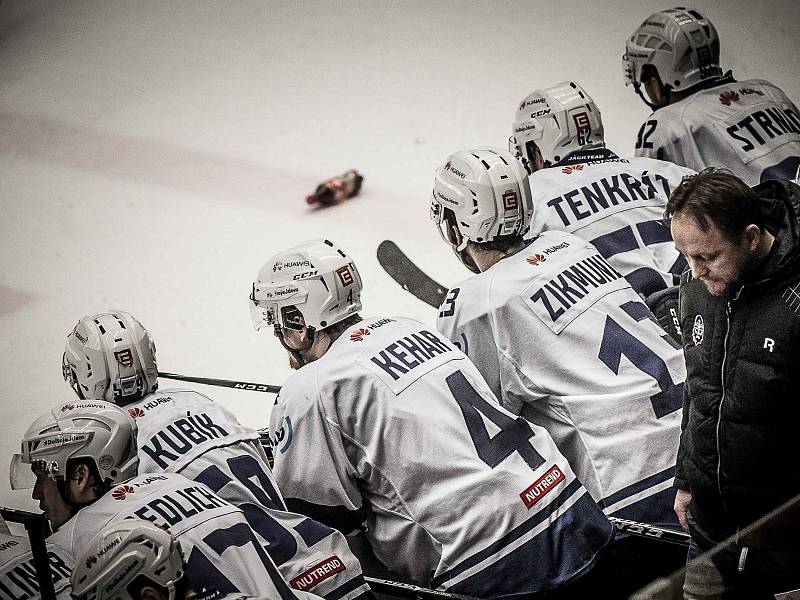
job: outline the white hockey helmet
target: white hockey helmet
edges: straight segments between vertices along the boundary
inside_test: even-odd
[[[545,167],[549,167],[563,159],[570,153],[579,150],[604,147],[604,134],[600,111],[592,99],[578,83],[570,81],[566,81],[547,88],[536,90],[530,94],[519,104],[512,129],[513,134],[509,141],[509,149],[522,160],[529,172],[534,172],[534,152],[537,147],[544,161]]]
[[[71,576],[72,596],[78,600],[140,600],[138,596],[132,596],[127,587],[140,575],[169,591],[169,599],[174,600],[176,584],[184,575],[184,560],[179,544],[169,532],[146,520],[135,518],[126,518],[109,524],[93,537],[77,560]]]
[[[492,241],[501,236],[522,235],[528,231],[534,208],[527,174],[522,164],[509,151],[495,148],[479,148],[473,150],[461,151],[449,156],[445,164],[437,169],[432,193],[430,215],[438,227],[441,234],[459,256],[469,241],[480,244]],[[451,226],[456,226],[462,237],[459,245],[452,235]]]
[[[646,65],[654,68],[664,86],[675,91],[684,91],[708,79],[722,77],[723,71],[719,64],[720,46],[717,30],[711,22],[695,9],[678,7],[655,12],[645,20],[626,42],[626,50],[622,60],[626,85],[633,85],[638,92],[644,78]]]
[[[277,325],[282,328],[296,329],[298,324],[290,317],[295,309],[301,313],[307,327],[311,330],[321,330],[337,323],[361,310],[362,281],[353,261],[342,249],[329,240],[318,240],[310,241],[272,256],[260,269],[257,280],[253,284],[250,300],[251,315],[255,329]]]
[[[136,437],[138,427],[126,410],[112,403],[93,400],[84,400],[59,404],[35,420],[27,430],[22,440],[20,453],[14,455],[11,466],[10,475],[12,489],[32,488],[36,480],[32,473],[32,467],[45,473],[52,479],[66,479],[69,461],[80,458],[86,458],[94,462],[103,483],[112,484],[124,481],[137,475],[138,463]]]
[[[62,365],[64,378],[81,398],[110,401],[122,405],[135,401],[157,389],[158,375],[154,343],[148,331],[129,313],[117,310],[81,318],[66,339]]]

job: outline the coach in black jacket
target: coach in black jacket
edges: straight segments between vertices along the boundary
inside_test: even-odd
[[[692,534],[691,559],[800,493],[800,247],[800,188],[789,181],[767,181],[752,189],[726,170],[708,169],[687,179],[673,192],[666,209],[675,245],[687,258],[691,271],[684,276],[680,294],[681,324],[687,369],[682,430],[675,482],[677,490],[675,507],[684,528]],[[751,598],[754,590],[742,591],[749,580],[775,592],[788,590],[800,576],[800,540],[791,551],[735,548],[714,560],[722,579],[691,590],[691,572],[687,573],[687,597],[702,597],[716,585]]]

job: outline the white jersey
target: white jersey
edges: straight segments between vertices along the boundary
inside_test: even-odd
[[[623,277],[587,241],[565,232],[543,232],[529,246],[451,289],[441,307],[437,327],[468,354],[505,407],[546,428],[584,485],[609,515],[676,527],[672,489],[681,423],[682,391],[686,374],[681,348],[658,326],[649,310]]]
[[[338,336],[322,358],[299,369],[283,387],[271,414],[271,434],[282,440],[275,448],[275,476],[288,501],[296,497],[346,530],[364,529],[375,554],[386,566],[424,585],[485,598],[551,589],[585,572],[612,534],[609,524],[575,476],[546,431],[502,409],[469,359],[448,341],[415,320],[400,318],[363,320]]]
[[[535,209],[527,239],[531,239],[546,230],[558,230],[570,232],[592,243],[604,258],[625,277],[633,288],[645,298],[658,291],[678,284],[687,263],[674,246],[669,228],[663,224],[663,215],[670,192],[679,184],[684,176],[695,174],[692,170],[662,161],[646,158],[624,159],[605,149],[573,152],[554,167],[538,170],[529,177]]]
[[[31,600],[40,598],[40,589],[28,538],[0,533],[0,600]],[[48,542],[47,547],[51,576],[53,581],[54,589],[58,600],[71,600],[70,575],[74,566],[74,562],[68,552],[58,546]]]
[[[157,392],[125,407],[136,420],[138,428],[137,440],[140,460],[138,474],[172,472],[203,483],[222,498],[241,509],[250,525],[286,579],[296,588],[338,600],[352,600],[369,591],[359,564],[342,534],[307,517],[288,511],[270,470],[256,431],[240,425],[232,414],[206,396],[194,391],[172,389]],[[316,575],[321,565],[339,563],[345,568]]]
[[[47,540],[66,549],[72,557],[80,556],[86,549],[91,539],[109,523],[127,518],[142,518],[169,530],[180,544],[186,561],[189,584],[195,590],[215,590],[223,594],[236,593],[258,596],[292,598],[291,592],[287,592],[285,582],[248,524],[241,510],[222,499],[205,486],[177,474],[171,474],[141,475],[115,487],[91,505],[84,507]],[[276,588],[284,592],[278,596],[274,595]]]
[[[793,102],[776,86],[764,80],[754,79],[740,82],[729,80],[719,85],[699,91],[678,102],[659,109],[650,116],[640,129],[636,145],[636,155],[656,158],[676,163],[698,171],[706,167],[726,167],[752,187],[767,179],[795,179],[800,165],[800,112]]]

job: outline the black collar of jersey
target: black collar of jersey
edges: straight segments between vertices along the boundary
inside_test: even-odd
[[[613,152],[606,148],[596,148],[587,150],[579,150],[572,152],[560,161],[554,164],[551,168],[556,167],[578,164],[594,161],[614,160],[620,158]]]

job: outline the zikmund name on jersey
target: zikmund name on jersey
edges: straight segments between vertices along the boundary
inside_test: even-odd
[[[541,303],[554,323],[570,308],[592,291],[617,280],[623,276],[599,254],[595,254],[579,261],[563,270],[533,293],[530,297],[532,301]]]

